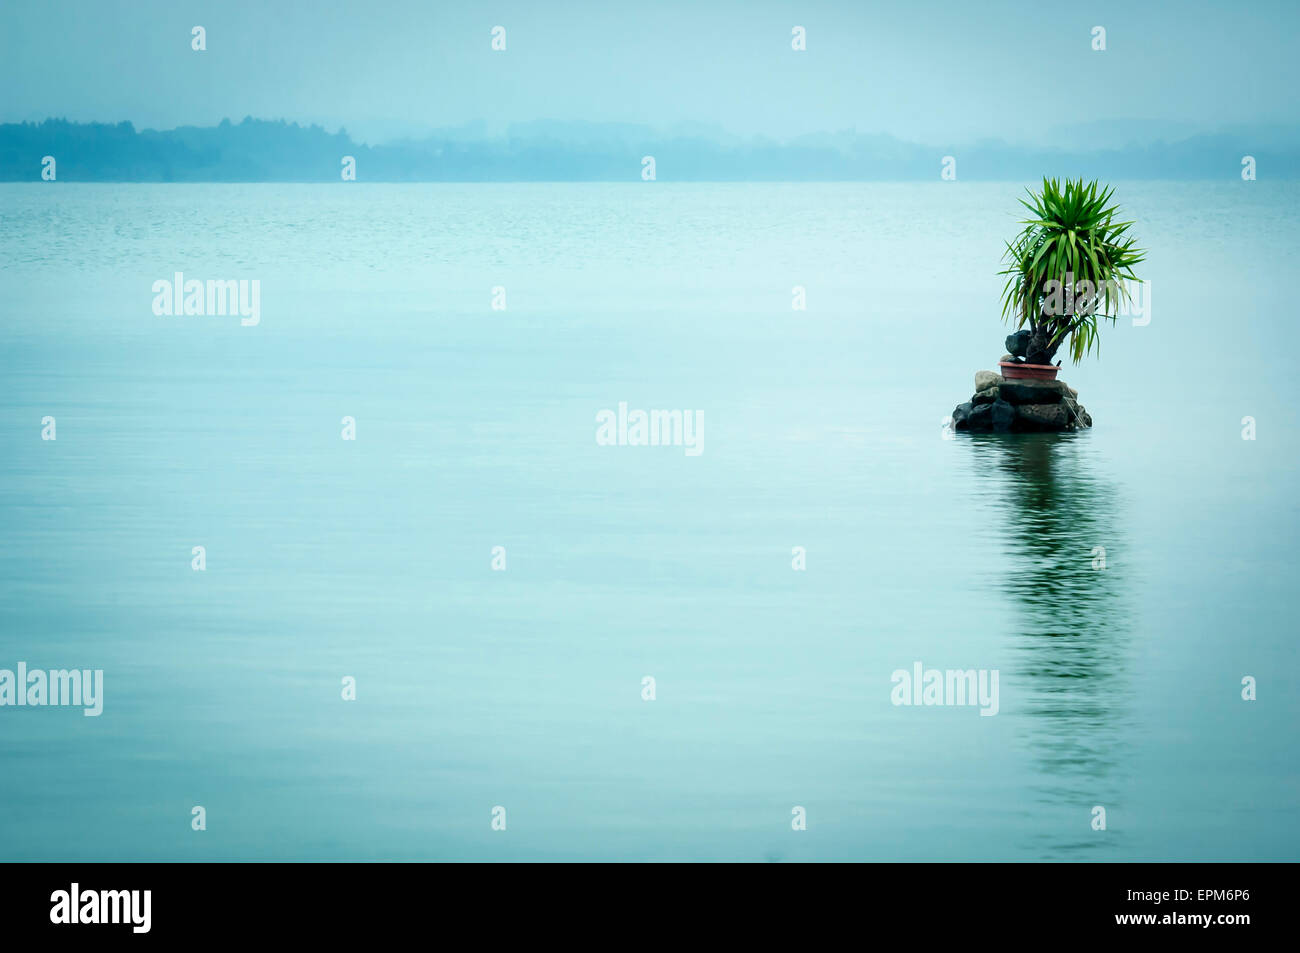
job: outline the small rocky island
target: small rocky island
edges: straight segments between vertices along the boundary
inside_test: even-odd
[[[1092,426],[1092,418],[1078,401],[1078,392],[1061,380],[1009,379],[995,372],[981,370],[975,374],[975,392],[970,400],[957,406],[952,412],[952,425],[955,430],[974,432],[1056,432],[1082,430]],[[1015,334],[1006,341],[1015,350],[1021,349],[1022,341]],[[1016,363],[1024,359],[1007,353],[1002,359],[1002,363]]]
[[[975,377],[976,391],[970,400],[957,406],[952,413],[953,429],[975,432],[1037,432],[1070,431],[1091,427],[1092,421],[1084,407],[1077,402],[1077,393],[1063,381],[1021,380],[1008,380],[990,371],[978,371]]]

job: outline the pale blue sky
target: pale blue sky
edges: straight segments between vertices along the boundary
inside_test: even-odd
[[[1300,68],[1296,54],[1300,2],[1115,2],[824,2],[453,2],[381,0],[345,4],[323,0],[96,0],[29,3],[4,0],[0,20],[0,121],[36,120],[53,115],[76,120],[131,121],[141,127],[167,128],[249,116],[340,124],[369,139],[480,120],[582,119],[656,124],[703,121],[740,134],[788,135],[853,128],[927,142],[967,141],[987,137],[1036,142],[1098,120],[1137,119],[1169,124],[1294,123]],[[507,52],[490,51],[490,29],[499,23],[507,28]],[[796,23],[807,28],[808,51],[792,52],[789,32]],[[196,23],[207,29],[207,52],[192,52],[189,32]],[[1092,52],[1089,33],[1095,24],[1107,28],[1107,52]]]

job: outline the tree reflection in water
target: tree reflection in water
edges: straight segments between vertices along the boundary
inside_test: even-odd
[[[1007,626],[1020,661],[1014,673],[1020,710],[1029,715],[1029,744],[1040,769],[1039,801],[1052,803],[1078,817],[1078,835],[1065,831],[1040,845],[1054,853],[1093,850],[1113,842],[1113,837],[1094,833],[1088,825],[1092,805],[1116,809],[1117,769],[1124,758],[1130,674],[1131,594],[1132,577],[1125,565],[1127,546],[1119,488],[1101,472],[1087,433],[970,436],[979,469],[993,468],[1003,477],[1006,511],[1001,534],[1012,567],[1003,581],[1017,611]],[[1106,569],[1093,568],[1101,553],[1096,547],[1105,547]]]

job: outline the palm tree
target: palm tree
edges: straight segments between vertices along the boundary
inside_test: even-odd
[[[1056,179],[1044,179],[1041,193],[1028,190],[1031,201],[1020,200],[1034,217],[1021,222],[1025,229],[1008,245],[1003,260],[1010,266],[998,274],[1008,275],[1003,294],[1002,319],[1013,320],[1017,329],[1029,328],[1030,335],[1026,361],[1033,364],[1050,364],[1063,343],[1068,342],[1070,356],[1076,363],[1096,346],[1099,353],[1098,317],[1116,321],[1111,309],[1130,295],[1124,282],[1137,279],[1131,268],[1145,259],[1145,254],[1126,233],[1133,222],[1114,222],[1119,206],[1109,203],[1114,189],[1102,189],[1097,181],[1066,180],[1063,187]]]

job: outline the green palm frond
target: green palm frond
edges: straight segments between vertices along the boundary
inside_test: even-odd
[[[1096,181],[1044,179],[1041,191],[1027,190],[1029,198],[1020,200],[1030,216],[1020,222],[1024,229],[1006,246],[1003,259],[1007,267],[998,274],[1007,276],[1001,298],[1003,319],[1021,328],[1027,325],[1043,330],[1054,345],[1066,344],[1074,362],[1099,348],[1099,317],[1115,322],[1117,307],[1131,295],[1126,282],[1138,280],[1132,268],[1145,260],[1145,251],[1136,246],[1136,239],[1128,234],[1133,221],[1114,221],[1119,207],[1112,203],[1113,188],[1103,187]],[[1062,291],[1062,298],[1074,298],[1073,307],[1057,308],[1050,292],[1052,282]]]

